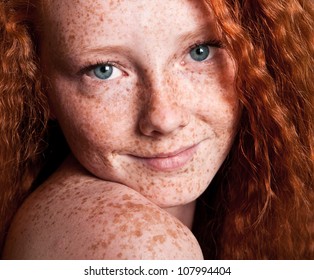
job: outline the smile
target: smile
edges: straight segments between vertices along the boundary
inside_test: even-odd
[[[139,160],[147,166],[152,169],[161,172],[165,172],[174,171],[180,169],[186,165],[193,157],[197,150],[198,146],[198,144],[192,146],[178,150],[178,151],[170,153],[164,153],[152,156],[153,157],[142,157],[132,156]]]

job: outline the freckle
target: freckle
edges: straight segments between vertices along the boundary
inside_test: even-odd
[[[35,209],[40,210],[42,207],[38,202],[35,206]]]
[[[126,224],[123,225],[119,227],[121,228],[118,228],[122,231],[120,232],[124,232],[128,229],[128,225]]]
[[[47,201],[46,205],[52,204],[50,203],[54,200],[52,199],[51,199]]]
[[[178,236],[176,231],[169,229],[168,228],[167,232],[169,235],[170,236],[176,239]]]
[[[130,195],[126,194],[122,196],[122,200],[131,200],[132,198]]]
[[[143,235],[143,234],[141,230],[137,230],[134,232],[136,237],[139,237]]]
[[[164,235],[158,235],[156,236],[155,237],[154,235],[153,240],[156,244],[157,242],[163,244],[164,243],[166,238],[165,237]]]

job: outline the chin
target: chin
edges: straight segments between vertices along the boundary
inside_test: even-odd
[[[159,186],[153,189],[148,189],[146,190],[142,188],[140,189],[134,189],[137,191],[143,196],[147,199],[161,208],[167,208],[180,206],[185,205],[191,203],[197,199],[206,189],[208,185],[208,182],[196,183],[196,181],[193,185],[184,183],[176,183],[178,184],[169,183],[169,187],[161,187]]]

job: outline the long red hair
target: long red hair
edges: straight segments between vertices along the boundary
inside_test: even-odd
[[[31,6],[27,5],[26,1],[1,1],[0,6],[0,251],[2,247],[8,224],[17,208],[28,191],[40,167],[40,156],[45,145],[43,141],[48,117],[48,108],[45,95],[42,93],[41,78],[41,73],[39,68],[34,45],[30,28],[26,23],[31,15],[25,8],[31,11]]]
[[[233,259],[291,259],[314,258],[314,215],[313,184],[314,180],[313,125],[314,116],[313,111],[314,77],[313,73],[314,57],[314,14],[312,1],[285,0],[272,1],[264,0],[253,1],[243,0],[212,0],[208,2],[218,20],[218,27],[222,32],[227,48],[237,64],[237,77],[235,83],[243,109],[239,133],[228,158],[214,182],[219,185],[214,204],[216,205],[207,229],[202,231],[201,239],[207,241],[205,236],[213,235],[209,255],[216,258]]]
[[[313,109],[314,78],[313,74],[314,56],[314,9],[312,1],[294,0],[208,0],[207,2],[217,19],[217,28],[221,30],[225,47],[235,61],[237,68],[235,84],[242,106],[242,116],[238,134],[228,157],[208,189],[200,198],[195,218],[194,232],[198,239],[207,258],[238,259],[314,259],[314,215],[313,184],[314,180],[313,125],[314,114]],[[48,107],[43,91],[42,81],[36,48],[36,12],[35,1],[17,0],[9,0],[0,2],[0,55],[1,59],[0,76],[0,212],[1,239],[5,238],[5,231],[13,214],[28,191],[41,166],[41,160],[48,118]]]

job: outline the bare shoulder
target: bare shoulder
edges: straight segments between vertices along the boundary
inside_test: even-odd
[[[12,224],[6,243],[3,257],[9,259],[145,259],[201,259],[202,255],[199,245],[190,230],[169,214],[152,203],[139,194],[126,186],[110,182],[105,182],[78,172],[62,178],[61,173],[37,190],[27,199],[18,212]]]

